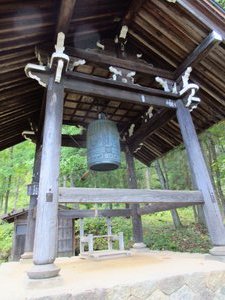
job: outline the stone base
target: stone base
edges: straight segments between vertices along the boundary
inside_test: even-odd
[[[122,257],[129,256],[131,255],[130,251],[122,250],[105,250],[107,251],[102,251],[86,252],[80,253],[79,257],[83,259],[87,259],[100,260],[120,258]]]
[[[205,257],[206,260],[209,260],[221,262],[225,263],[225,256],[221,256],[215,255],[206,254]]]
[[[21,259],[32,259],[33,257],[33,252],[25,252],[25,253],[21,255]]]
[[[63,279],[60,275],[55,277],[44,279],[33,279],[27,278],[24,280],[24,284],[25,288],[29,290],[33,290],[37,289],[38,290],[49,289],[53,289],[56,287],[62,287],[64,283]]]
[[[210,254],[216,256],[224,256],[225,258],[225,246],[216,246],[211,249],[209,251]]]
[[[144,243],[135,243],[131,249],[129,250],[135,253],[141,252],[141,253],[145,252],[149,252],[150,251],[149,248],[148,249]]]
[[[30,271],[27,272],[28,277],[31,279],[40,279],[51,278],[56,276],[59,274],[60,268],[59,268],[54,264],[47,264],[43,265],[33,265],[33,266]]]
[[[136,254],[135,253],[131,256],[112,260],[104,260],[98,261],[81,259],[78,257],[64,258],[56,259],[56,264],[60,266],[62,270],[61,275],[50,279],[28,279],[25,273],[33,265],[23,264],[16,262],[3,263],[0,267],[0,280],[1,300],[42,300],[46,299],[50,300],[89,299],[93,300],[100,299],[106,299],[111,300],[115,299],[126,300],[137,299],[154,300],[159,299],[163,300],[188,299],[188,300],[225,299],[225,264],[218,261],[205,260],[205,254],[175,253],[167,251],[150,251],[150,253]]]

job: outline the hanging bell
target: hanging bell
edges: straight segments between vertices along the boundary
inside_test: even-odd
[[[87,158],[88,166],[91,170],[98,171],[108,171],[113,170],[118,168],[120,164],[120,140],[119,135],[116,124],[111,121],[106,119],[104,114],[100,114],[99,119],[94,121],[89,124],[87,131]]]

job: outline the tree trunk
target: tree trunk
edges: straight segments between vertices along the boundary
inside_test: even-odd
[[[160,183],[162,189],[169,189],[169,185],[167,173],[166,171],[164,161],[163,164],[164,169],[163,171],[158,160],[156,160],[155,163],[155,167]],[[182,224],[178,214],[176,210],[177,209],[174,209],[170,210],[174,225],[175,228],[179,228],[182,227]]]
[[[5,189],[4,191],[4,188],[0,196],[0,211],[2,211],[4,202]],[[5,187],[6,183],[6,178],[4,177],[3,179],[2,186]]]
[[[67,176],[65,175],[63,175],[63,187],[66,187],[67,180]]]
[[[151,179],[150,172],[150,167],[146,167],[145,174],[146,184],[146,188],[149,189],[151,188],[151,181],[150,183]]]
[[[16,191],[14,201],[14,210],[16,210],[17,204],[19,197],[19,191],[21,180],[20,176],[17,180]]]
[[[207,139],[208,143],[207,144],[211,153],[212,159],[212,163],[214,166],[214,170],[216,171],[213,171],[212,166],[211,164],[212,173],[215,175],[216,179],[215,181],[214,179],[216,189],[222,206],[222,212],[224,217],[225,211],[225,197],[222,188],[221,179],[221,175],[220,170],[217,163],[217,159],[216,146],[214,141],[211,135],[209,133]]]
[[[9,199],[10,191],[12,180],[12,171],[11,169],[13,165],[13,147],[11,147],[10,150],[9,158],[10,160],[10,166],[11,166],[10,170],[10,174],[8,178],[7,187],[5,198],[4,213],[7,213],[8,209],[8,205]]]

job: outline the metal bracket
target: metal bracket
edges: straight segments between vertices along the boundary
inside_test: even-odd
[[[186,96],[188,97],[184,98],[185,106],[189,108],[190,112],[191,111],[196,108],[197,108],[198,104],[200,103],[201,99],[197,97],[195,97],[196,93],[199,89],[199,86],[196,84],[187,84],[179,93],[179,95],[182,96],[186,94],[188,95]]]
[[[39,71],[47,71],[47,70],[55,68],[55,82],[59,83],[61,80],[63,70],[66,71],[68,67],[69,63],[69,56],[64,53],[64,43],[65,37],[64,33],[60,32],[57,37],[57,42],[55,46],[55,50],[56,50],[52,55],[49,63],[48,66],[38,65],[34,64],[30,64],[30,63],[25,66],[25,73],[27,77],[37,80],[39,84],[45,87],[46,87],[46,83],[42,82],[40,78],[37,76],[32,74],[32,71],[29,69],[33,69]]]
[[[74,68],[79,66],[82,65],[86,64],[86,60],[78,58],[73,58],[73,60],[70,60],[70,62],[68,68],[70,71],[73,71]]]
[[[38,191],[39,187],[38,183],[31,183],[33,184],[28,184],[27,187],[27,195],[30,196],[36,196],[38,195]]]
[[[52,54],[50,62],[50,68],[53,68],[54,64],[56,64],[56,71],[55,82],[59,82],[58,83],[61,81],[61,77],[63,69],[66,70],[67,70],[69,62],[69,56],[64,53],[63,53],[65,49],[64,45],[65,35],[63,32],[59,32],[57,38],[57,42],[55,46],[55,50],[57,50]]]
[[[109,70],[112,74],[112,79],[115,81],[119,81],[125,83],[134,83],[134,77],[136,74],[136,72],[134,71],[121,68],[118,68],[111,66],[110,65]]]
[[[181,77],[181,82],[180,84],[170,80],[164,78],[158,77],[155,78],[156,82],[157,82],[163,87],[164,91],[173,93],[182,96],[182,98],[184,102],[186,107],[188,107],[190,111],[191,111],[197,107],[201,100],[201,99],[195,96],[197,91],[199,90],[199,86],[198,85],[193,83],[189,83],[190,77],[190,76],[192,69],[191,67],[188,67],[184,73]],[[178,92],[178,88],[179,86],[179,90]],[[171,105],[173,104],[171,101]],[[185,97],[183,96],[188,95]]]
[[[38,65],[30,63],[28,63],[25,67],[24,71],[25,71],[26,76],[32,79],[37,80],[37,81],[41,86],[46,87],[46,83],[41,81],[41,79],[37,76],[33,74],[32,73],[31,69],[33,69],[39,71],[47,71],[47,67],[45,66]]]

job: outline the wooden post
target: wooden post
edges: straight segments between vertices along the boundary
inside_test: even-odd
[[[112,236],[112,229],[111,218],[106,218],[107,228],[108,242],[107,240],[108,244],[108,250],[112,250],[113,249]]]
[[[41,155],[42,147],[40,143],[36,143],[36,147],[34,165],[33,169],[33,173],[32,184],[28,186],[28,193],[30,196],[30,200],[28,212],[27,223],[27,228],[24,253],[21,257],[23,259],[27,259],[32,258],[33,254],[34,237],[35,233],[35,223],[36,219],[35,214],[35,210],[37,206],[38,188],[40,175],[40,171]]]
[[[34,246],[33,259],[34,265],[32,269],[28,272],[28,276],[32,279],[54,277],[59,273],[59,268],[54,265],[54,261],[57,253],[58,216],[58,187],[59,167],[60,157],[61,135],[62,120],[63,114],[64,88],[62,83],[56,83],[54,80],[54,75],[49,77],[47,92],[47,96],[44,127],[43,138],[43,145],[41,161],[40,178],[36,222]]]
[[[141,217],[138,213],[139,205],[140,204],[131,204],[131,208],[132,212],[131,213],[132,217],[133,231],[133,237],[135,244],[134,242],[133,248],[138,249],[146,248],[146,246],[143,242],[143,233]],[[125,153],[127,165],[128,183],[129,188],[133,189],[137,189],[137,182],[135,172],[134,160],[133,156],[130,151],[128,146],[126,146],[125,149]]]
[[[183,139],[186,149],[191,170],[192,174],[193,180],[197,188],[202,192],[204,200],[203,209],[206,221],[207,226],[211,240],[214,246],[221,246],[225,246],[225,230],[217,202],[215,194],[209,173],[203,155],[189,110],[186,108],[180,99],[177,103],[177,116],[181,131]],[[223,247],[223,251],[223,255],[225,255],[225,248]],[[222,255],[222,251],[219,251],[221,256]]]
[[[84,244],[82,240],[83,240],[84,236],[84,221],[81,217],[79,221],[80,235],[80,253],[83,253],[84,251]]]

